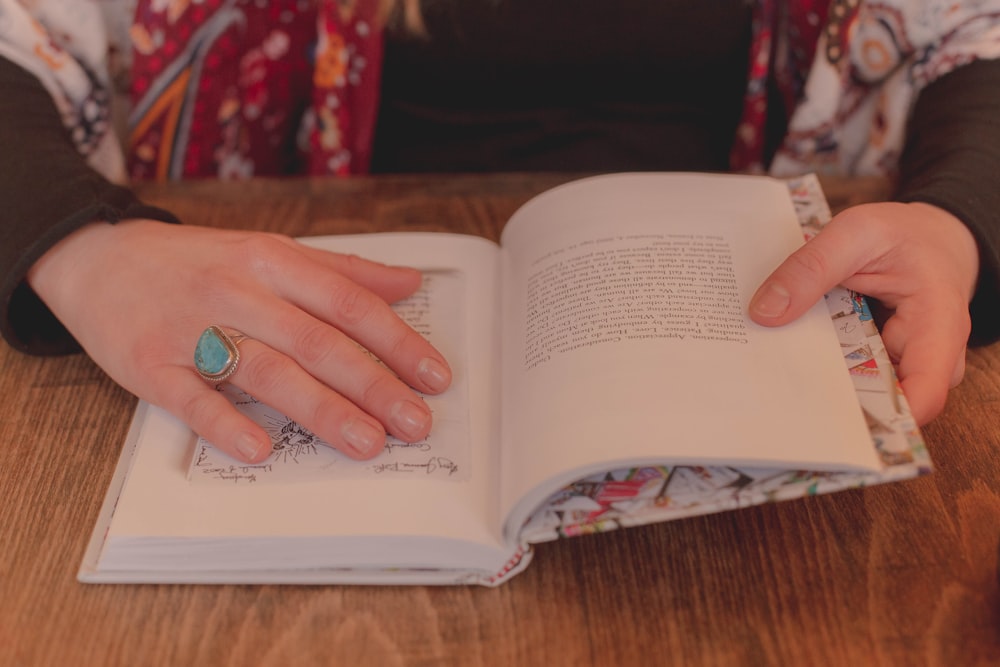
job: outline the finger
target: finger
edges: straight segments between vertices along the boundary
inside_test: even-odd
[[[271,452],[271,441],[264,429],[234,407],[228,399],[187,368],[173,367],[164,369],[158,385],[162,390],[149,397],[150,402],[160,405],[186,423],[197,433],[234,458],[250,463],[257,463],[265,459]]]
[[[363,424],[357,424],[358,434],[338,434],[332,423],[323,415],[343,419],[347,409],[351,415],[369,414],[399,439],[410,442],[424,438],[430,430],[432,415],[427,405],[412,389],[356,342],[337,328],[319,320],[277,296],[246,292],[231,295],[220,315],[227,327],[233,327],[250,338],[240,344],[240,364],[230,381],[267,404],[288,414],[304,415],[300,422],[321,437],[330,438],[332,443],[354,439],[353,445],[367,455],[372,442],[360,437]],[[321,397],[327,401],[335,401],[340,407],[335,411],[316,402]],[[404,330],[402,334],[414,336],[425,343],[424,339],[396,318]],[[374,301],[387,308],[386,304],[368,293]],[[378,441],[380,447],[384,439],[384,431]]]
[[[949,390],[959,381],[964,370],[965,343],[968,337],[968,328],[960,312],[953,317],[922,318],[917,314],[901,309],[886,322],[883,333],[887,351],[898,359],[897,372],[911,411],[918,424],[923,425],[938,415],[944,408]]]
[[[355,458],[368,458],[380,452],[384,444],[386,429],[401,440],[412,442],[427,437],[432,421],[429,408],[412,390],[354,346],[347,343],[337,355],[340,360],[335,364],[344,380],[331,387],[303,369],[285,355],[256,340],[246,340],[241,345],[241,363],[229,381],[263,402],[283,412],[337,448]]]
[[[958,357],[951,375],[950,388],[955,388],[961,383],[964,378],[966,367],[966,359],[965,348]],[[883,339],[888,356],[898,374],[898,369],[901,351],[891,348],[889,342],[885,340],[885,336],[883,332]],[[884,332],[885,319],[879,325],[879,329]]]
[[[315,380],[285,356],[256,341],[248,339],[240,344],[240,363],[228,381],[264,403],[283,413],[314,433],[335,448],[353,458],[360,459],[369,458],[380,452],[385,440],[385,431],[377,421],[346,399]]]
[[[353,254],[344,254],[320,249],[292,241],[294,248],[313,261],[343,275],[353,281],[371,291],[389,303],[394,303],[411,295],[422,285],[422,273],[414,268],[388,265],[363,258]]]
[[[820,233],[794,252],[765,279],[752,298],[749,307],[749,313],[755,322],[769,326],[781,325],[796,319],[810,308],[831,289],[856,273],[870,261],[870,248],[873,244],[865,242],[859,235],[865,228],[852,223],[853,218],[848,218],[843,222],[833,221]]]
[[[964,377],[966,366],[966,356],[963,352],[959,357],[953,370],[950,384],[950,388],[955,388],[961,383]]]
[[[449,386],[452,376],[450,368],[442,355],[422,336],[402,321],[385,301],[347,277],[314,262],[282,258],[283,270],[270,275],[271,286],[277,295],[311,314],[318,320],[329,323],[368,349],[413,387],[426,393],[439,393]],[[339,343],[332,335],[299,316],[285,304],[274,302],[265,310],[260,310],[254,298],[254,308],[228,323],[239,328],[238,322],[259,322],[262,311],[275,313],[268,320],[286,323],[285,332],[274,340],[256,331],[250,334],[265,341],[291,356],[307,368],[312,369],[321,360],[330,356],[330,346]]]

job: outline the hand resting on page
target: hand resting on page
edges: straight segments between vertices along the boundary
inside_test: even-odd
[[[195,341],[212,323],[248,336],[239,345],[239,363],[228,381],[286,414],[352,458],[369,458],[381,452],[387,432],[407,442],[425,438],[431,426],[431,412],[412,388],[434,395],[448,388],[452,372],[442,355],[394,314],[388,304],[411,295],[421,284],[421,274],[413,269],[386,266],[356,257],[310,249],[287,237],[263,233],[221,230],[133,219],[116,225],[93,223],[73,233],[49,250],[31,269],[28,281],[95,361],[116,381],[139,397],[170,411],[227,453],[247,462],[258,462],[270,454],[270,441],[264,430],[234,408],[227,399],[195,372],[192,361]],[[387,369],[371,358],[366,349],[383,361]]]

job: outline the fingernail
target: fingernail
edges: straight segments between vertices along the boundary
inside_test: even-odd
[[[429,427],[430,416],[427,411],[414,403],[407,401],[398,401],[391,410],[391,418],[396,431],[414,440],[423,437]]]
[[[247,461],[252,461],[256,459],[262,448],[263,444],[258,438],[249,433],[245,433],[238,436],[235,445],[237,452]]]
[[[342,428],[342,435],[345,441],[362,456],[369,456],[377,447],[381,447],[385,441],[385,436],[381,429],[361,418],[356,418],[347,422]]]
[[[784,314],[788,309],[790,302],[790,293],[783,287],[775,283],[771,283],[754,297],[750,307],[752,311],[759,315],[770,318],[775,318]]]
[[[424,358],[419,364],[417,370],[417,377],[428,387],[434,391],[442,391],[446,389],[450,383],[451,377],[450,371],[444,364],[433,358]]]

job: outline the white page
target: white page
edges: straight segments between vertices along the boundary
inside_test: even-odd
[[[149,410],[128,478],[117,505],[108,536],[109,542],[128,547],[138,538],[148,539],[182,537],[189,540],[266,536],[296,538],[352,537],[348,550],[356,558],[365,554],[362,538],[371,537],[368,565],[389,564],[417,566],[460,566],[456,550],[448,545],[447,539],[471,545],[466,551],[492,560],[484,566],[498,569],[509,554],[502,542],[497,507],[497,372],[496,334],[497,248],[479,237],[438,234],[383,234],[313,238],[310,243],[341,252],[351,252],[387,263],[408,265],[427,270],[451,270],[463,274],[468,282],[463,305],[466,358],[450,360],[458,385],[468,386],[469,420],[469,476],[462,480],[370,478],[250,486],[244,485],[221,486],[193,484],[187,479],[187,466],[195,440],[193,432],[159,409]],[[398,536],[393,549],[384,549],[386,536]],[[401,547],[409,537],[415,547],[410,553]],[[436,554],[432,540],[443,539]],[[184,565],[198,569],[198,563]]]
[[[534,506],[561,485],[590,472],[652,462],[820,469],[880,469],[824,303],[819,303],[805,316],[783,328],[769,329],[753,324],[744,313],[754,289],[803,239],[784,183],[764,178],[684,174],[620,174],[572,183],[543,194],[520,209],[503,233],[504,296],[502,510],[505,516],[522,501],[508,527],[514,531]],[[731,303],[713,303],[710,309],[693,300],[709,292],[689,276],[649,276],[630,283],[613,262],[643,263],[640,250],[655,248],[668,255],[691,253],[665,263],[721,283],[733,276],[739,282]],[[586,288],[573,300],[559,286],[573,282]],[[689,299],[679,299],[679,285],[695,288]],[[709,332],[706,315],[720,318]],[[653,262],[660,272],[666,261],[658,255]]]

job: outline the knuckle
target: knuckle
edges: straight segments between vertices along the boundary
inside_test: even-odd
[[[375,409],[376,407],[387,403],[387,397],[391,396],[397,388],[399,381],[384,371],[380,369],[377,373],[365,383],[360,392],[359,399],[359,404],[362,408]]]
[[[811,245],[807,244],[788,257],[787,267],[797,280],[803,281],[819,282],[829,273],[829,265],[823,254]]]
[[[193,393],[182,400],[179,409],[180,415],[183,421],[188,424],[197,431],[201,432],[204,426],[210,424],[214,421],[211,414],[211,401],[205,400],[204,396],[199,393]]]
[[[274,393],[281,383],[287,372],[289,363],[287,359],[277,352],[270,350],[263,350],[248,358],[244,358],[237,372],[242,376],[242,382],[251,393],[258,392],[265,395]]]
[[[337,339],[327,325],[318,323],[310,323],[299,329],[293,336],[293,348],[295,356],[302,364],[310,366],[317,366],[327,359],[338,346]]]
[[[270,273],[279,259],[288,248],[285,238],[276,234],[255,233],[248,235],[241,240],[238,251],[241,261],[251,270],[258,273]]]
[[[843,226],[856,226],[865,227],[869,225],[873,216],[871,212],[871,206],[868,204],[859,204],[857,205],[849,206],[835,215],[829,222],[828,227]]]
[[[342,254],[342,258],[344,265],[344,271],[353,274],[368,267],[368,262],[358,255],[353,253]]]
[[[369,292],[356,284],[348,282],[343,282],[330,292],[330,309],[336,319],[346,325],[354,327],[361,325],[373,314],[377,307],[377,299]]]
[[[401,361],[411,357],[410,351],[418,349],[420,344],[427,341],[419,333],[407,327],[400,327],[387,333],[384,348],[381,356],[385,362],[398,371],[402,371]]]
[[[387,351],[386,356],[391,359],[398,359],[402,357],[411,340],[410,330],[403,330],[395,334],[391,335],[387,342]],[[414,331],[413,336],[419,336]]]
[[[839,228],[870,247],[880,248],[893,242],[900,230],[898,225],[885,215],[885,203],[881,204],[861,204],[847,208],[834,217],[829,226],[834,226]]]
[[[340,440],[339,429],[332,426],[328,428],[326,433],[319,425],[341,424],[348,419],[349,412],[345,399],[338,394],[328,394],[317,400],[310,411],[310,420],[309,424],[316,425],[316,431],[331,443]]]

